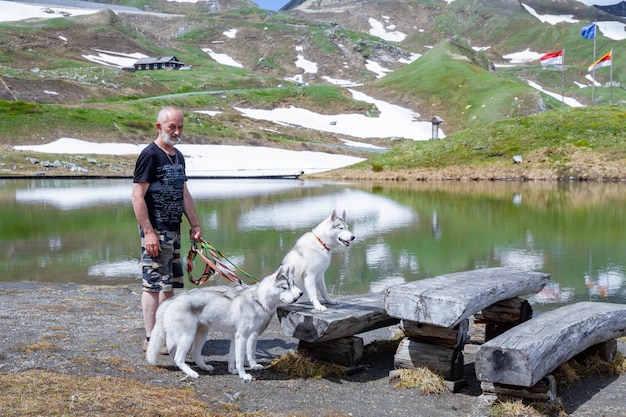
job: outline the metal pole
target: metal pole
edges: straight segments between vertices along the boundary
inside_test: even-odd
[[[563,49],[562,52],[562,69],[561,86],[562,94],[561,107],[563,107],[564,103],[564,79],[565,63],[565,59],[564,61],[565,53],[564,55],[565,49]]]
[[[612,88],[613,84],[612,79],[613,72],[612,70],[614,57],[613,56],[613,52],[612,54],[613,49],[611,49],[610,54],[610,105],[612,105]]]
[[[594,106],[595,88],[595,82],[596,84],[595,75],[595,64],[592,70],[592,106]],[[597,26],[595,20],[594,22],[594,28],[593,26],[594,34],[594,40],[593,59],[594,64],[596,61],[596,44]]]

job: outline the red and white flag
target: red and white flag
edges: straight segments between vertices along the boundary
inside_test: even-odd
[[[563,63],[563,50],[559,50],[561,51],[550,53],[548,53],[540,57],[542,67],[543,66],[554,65],[562,65]]]
[[[588,71],[590,72],[596,69],[607,66],[611,65],[612,55],[612,50],[606,54],[592,64],[588,67]]]

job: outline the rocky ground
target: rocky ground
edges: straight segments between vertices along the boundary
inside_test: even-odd
[[[259,412],[263,415],[282,416],[359,416],[363,417],[398,416],[490,416],[489,403],[482,398],[480,387],[474,376],[471,354],[466,355],[466,383],[459,393],[425,396],[416,390],[398,390],[389,384],[389,373],[393,368],[393,358],[388,355],[368,358],[363,371],[351,375],[321,379],[290,378],[270,370],[251,371],[256,379],[246,384],[237,376],[228,374],[226,360],[228,344],[223,334],[211,334],[202,351],[216,370],[212,373],[202,372],[197,380],[184,378],[167,356],[162,356],[158,367],[148,365],[141,350],[143,332],[140,308],[140,287],[136,285],[109,287],[83,286],[72,284],[0,283],[0,374],[21,373],[42,369],[69,375],[96,376],[104,375],[171,389],[191,389],[207,404],[219,405],[228,404],[245,413]],[[575,417],[616,417],[626,415],[623,393],[626,389],[626,376],[617,377],[601,376],[583,381],[570,388],[558,388],[566,414]],[[297,340],[283,335],[278,322],[274,321],[260,339],[258,349],[261,362],[267,364],[271,359],[297,348]],[[366,342],[390,337],[396,330],[390,328],[364,335]],[[0,415],[17,415],[2,413],[2,404],[16,399],[2,398],[4,390],[0,390]]]

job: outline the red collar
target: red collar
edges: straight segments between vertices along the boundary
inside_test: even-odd
[[[314,234],[315,237],[320,244],[328,251],[330,251],[330,249],[318,236]]]

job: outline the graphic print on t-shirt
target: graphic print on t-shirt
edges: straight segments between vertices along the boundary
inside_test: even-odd
[[[180,163],[175,165],[169,164],[157,166],[157,181],[150,184],[147,192],[151,194],[154,207],[154,218],[157,228],[169,230],[177,230],[182,219],[183,194],[185,178],[184,171],[184,166]]]

